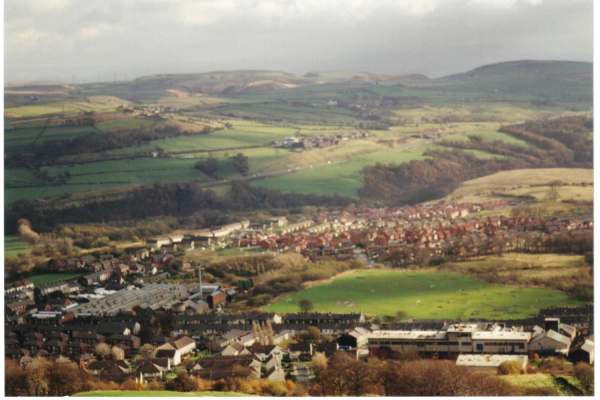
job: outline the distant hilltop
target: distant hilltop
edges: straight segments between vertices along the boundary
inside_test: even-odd
[[[127,100],[136,101],[146,93],[161,91],[169,91],[173,95],[193,96],[198,95],[234,96],[265,92],[270,92],[314,85],[340,84],[396,86],[435,87],[443,91],[445,86],[471,91],[523,93],[540,96],[545,96],[551,93],[570,91],[578,95],[589,97],[587,91],[593,80],[593,64],[585,62],[520,60],[485,65],[466,72],[433,79],[421,74],[403,74],[399,75],[367,72],[321,71],[310,72],[302,76],[280,71],[250,70],[220,71],[192,74],[165,74],[148,76],[126,81],[82,84],[73,84],[46,82],[33,82],[5,85],[5,93],[11,95],[67,95],[71,93],[78,93],[96,92],[116,87],[123,89],[130,96],[124,96]]]

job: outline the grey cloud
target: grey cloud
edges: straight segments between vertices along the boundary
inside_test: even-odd
[[[486,63],[522,59],[550,59],[592,61],[593,47],[592,0],[284,0],[113,0],[91,1],[55,0],[5,0],[5,81],[10,82],[29,80],[71,80],[74,75],[76,81],[111,80],[115,73],[121,79],[156,73],[202,72],[218,69],[272,69],[303,73],[313,70],[369,71],[391,73],[419,72],[433,77],[467,70]]]

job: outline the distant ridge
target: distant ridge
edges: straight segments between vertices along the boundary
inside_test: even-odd
[[[467,77],[472,77],[498,75],[514,72],[544,74],[550,73],[555,74],[584,73],[593,74],[593,63],[588,62],[568,61],[538,60],[517,60],[484,65],[463,73],[453,74],[439,78],[436,80],[455,79],[459,79]]]

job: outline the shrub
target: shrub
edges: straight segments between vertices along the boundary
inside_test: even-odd
[[[505,361],[500,364],[498,368],[498,373],[501,375],[507,375],[520,374],[523,368],[520,364],[514,361]]]
[[[276,397],[286,396],[288,394],[288,390],[286,386],[283,382],[267,380],[260,382],[260,394],[265,395]]]

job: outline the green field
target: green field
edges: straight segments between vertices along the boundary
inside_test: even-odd
[[[284,132],[277,133],[267,132],[228,130],[224,130],[206,134],[201,134],[186,136],[182,136],[152,141],[145,145],[134,148],[126,148],[108,151],[105,154],[112,155],[129,154],[137,152],[147,152],[152,151],[159,147],[169,152],[200,150],[208,151],[218,149],[222,149],[251,146],[267,145],[271,142],[280,140],[289,135]]]
[[[74,397],[244,397],[253,396],[243,393],[209,391],[195,392],[185,392],[163,391],[132,391],[110,390],[108,391],[102,391],[84,392],[75,394]]]
[[[27,279],[31,282],[37,287],[70,279],[79,277],[85,275],[84,273],[66,274],[43,274],[28,278]]]
[[[560,396],[572,396],[576,395],[568,387],[558,382],[551,374],[537,373],[536,374],[516,375],[505,375],[499,377],[512,385],[521,388],[544,389],[556,390]],[[562,376],[572,384],[576,385],[576,381],[570,376]]]
[[[495,131],[474,131],[466,134],[456,135],[446,139],[450,142],[460,141],[464,141],[468,140],[468,136],[475,136],[480,137],[488,142],[492,142],[499,141],[509,144],[514,144],[522,146],[533,146],[533,144],[526,141],[501,132]]]
[[[361,157],[351,159],[347,161],[320,166],[310,170],[303,171],[289,175],[275,177],[253,182],[252,184],[258,187],[263,187],[271,189],[279,189],[283,192],[293,192],[303,194],[333,195],[337,194],[350,197],[358,197],[357,191],[363,185],[362,171],[364,167],[381,163],[401,163],[424,158],[423,154],[425,147],[409,151],[383,151],[371,153]]]
[[[14,235],[4,235],[4,256],[6,257],[11,256],[15,256],[22,253],[25,254],[29,254],[31,251],[31,246],[21,240],[18,236]]]
[[[5,205],[20,199],[47,199],[82,192],[103,191],[165,181],[200,181],[209,179],[193,167],[196,161],[208,156],[208,152],[222,161],[221,171],[216,175],[219,180],[237,175],[229,158],[239,152],[249,156],[250,174],[316,165],[314,169],[253,182],[257,186],[298,193],[357,197],[357,191],[363,184],[362,169],[377,163],[400,163],[422,158],[425,149],[448,148],[433,144],[408,150],[389,150],[407,143],[420,134],[454,133],[446,139],[449,143],[467,140],[468,136],[478,136],[490,142],[499,141],[528,147],[530,143],[496,131],[503,124],[588,110],[591,102],[591,63],[531,62],[498,63],[478,71],[476,75],[463,74],[431,80],[373,73],[334,71],[305,76],[273,71],[238,71],[149,76],[130,81],[73,85],[50,83],[34,83],[10,86],[5,101],[5,119],[10,129],[5,130],[5,149],[8,155],[31,151],[30,143],[42,144],[46,140],[70,140],[80,135],[98,131],[92,127],[50,126],[40,135],[49,116],[56,118],[64,109],[68,116],[77,116],[80,111],[95,111],[98,116],[97,128],[103,132],[144,126],[151,129],[177,126],[188,134],[145,142],[129,143],[127,147],[64,155],[52,161],[60,162],[97,161],[93,164],[58,167],[41,167],[41,172],[53,176],[67,172],[71,175],[63,186],[43,186],[43,179],[24,168],[8,168],[5,173]],[[330,148],[298,152],[268,147],[270,143],[288,136],[330,136],[359,131],[368,133],[369,138],[344,142]],[[127,115],[116,110],[122,104],[139,110],[147,106],[171,107],[159,121]],[[154,151],[158,146],[175,159],[142,159],[115,161],[98,161],[107,157],[125,157]],[[588,199],[582,190],[565,190],[563,199]],[[44,99],[33,104],[21,94],[30,92],[40,93]],[[385,121],[383,129],[361,125],[372,121],[364,112],[371,113],[375,121]],[[224,128],[208,134],[199,134],[205,126]],[[491,153],[467,150],[481,158],[496,157]],[[533,101],[541,98],[548,100],[543,106]],[[264,146],[238,151],[235,147]],[[329,100],[337,101],[338,105],[327,105]],[[194,88],[203,87],[200,95]],[[520,190],[510,194],[520,195]]]
[[[329,283],[299,292],[268,307],[268,311],[281,313],[298,311],[297,302],[305,297],[313,302],[315,312],[363,312],[369,314],[395,316],[397,312],[404,311],[408,316],[423,319],[456,318],[521,318],[535,315],[542,308],[554,305],[582,304],[561,292],[541,289],[491,285],[462,275],[445,273],[416,272],[374,270],[361,272],[337,279]]]

